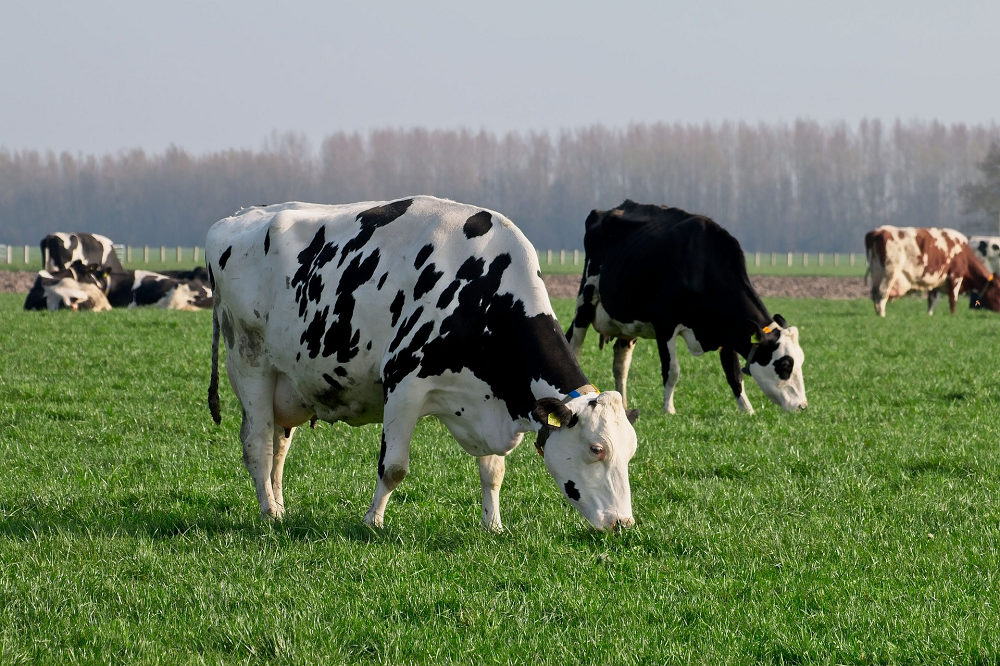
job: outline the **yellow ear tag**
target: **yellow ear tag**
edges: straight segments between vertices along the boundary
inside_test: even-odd
[[[760,337],[758,333],[754,333],[753,335],[752,333],[751,340],[752,344],[756,345],[760,343]]]
[[[771,332],[773,330],[768,326],[767,326],[762,329],[763,331],[763,333],[767,334]]]
[[[561,421],[555,413],[549,413],[547,419],[547,424],[552,427],[561,427]]]

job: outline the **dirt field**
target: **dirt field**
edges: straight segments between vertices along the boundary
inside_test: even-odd
[[[850,299],[868,297],[867,288],[860,278],[780,276],[753,276],[752,281],[759,294],[765,297],[774,296],[800,298]],[[576,298],[580,277],[576,275],[547,275],[543,277],[550,296],[557,298]],[[13,293],[27,293],[33,283],[36,273],[20,271],[0,271],[0,292]]]
[[[843,299],[867,298],[869,289],[860,278],[779,276],[751,276],[752,283],[762,297],[777,297]],[[543,277],[550,296],[554,298],[576,298],[580,277],[576,275],[547,275]]]

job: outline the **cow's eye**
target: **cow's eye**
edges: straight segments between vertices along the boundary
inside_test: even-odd
[[[604,460],[606,456],[606,451],[603,445],[594,443],[596,444],[590,444],[589,449],[592,454],[599,460]]]

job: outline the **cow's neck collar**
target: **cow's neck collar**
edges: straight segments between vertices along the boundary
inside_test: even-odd
[[[538,454],[544,458],[544,447],[548,437],[552,429],[562,427],[561,423],[555,415],[550,413],[548,417],[548,423],[542,425],[538,433],[535,443],[535,447]],[[599,394],[600,390],[596,388],[593,384],[587,384],[566,394],[562,399],[563,404],[567,404],[574,399],[590,394]]]

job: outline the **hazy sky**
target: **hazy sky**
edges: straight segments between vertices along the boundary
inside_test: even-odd
[[[873,118],[975,123],[1000,121],[1000,1],[810,0],[553,2],[509,0],[501,2],[322,2],[225,0],[103,1],[0,0],[0,145],[13,149],[30,148],[104,153],[135,147],[159,152],[172,143],[198,153],[232,147],[260,148],[274,130],[304,132],[315,146],[329,132],[383,127],[482,128],[493,131],[554,129],[600,123],[620,127],[634,121],[698,123],[737,120],[773,122],[805,117],[821,121]]]

